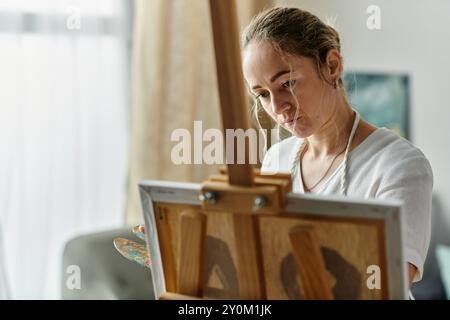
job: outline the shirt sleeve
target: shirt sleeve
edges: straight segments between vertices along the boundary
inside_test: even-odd
[[[396,163],[391,163],[385,174],[381,180],[380,187],[375,198],[388,199],[396,199],[404,202],[402,207],[405,237],[404,250],[406,261],[416,266],[418,270],[413,281],[416,282],[422,279],[424,265],[430,240],[431,226],[431,208],[433,181],[433,176],[431,167],[428,161],[423,154],[415,154],[405,157]]]
[[[279,142],[272,145],[266,153],[263,160],[261,168],[261,173],[265,174],[282,173],[290,173],[296,152],[299,146],[300,140],[294,136],[293,137],[287,138]]]
[[[280,158],[281,154],[280,153],[280,143],[275,143],[277,144],[272,145],[266,153],[263,159],[263,160],[260,171],[264,174],[268,174],[266,175],[277,173],[281,171]]]

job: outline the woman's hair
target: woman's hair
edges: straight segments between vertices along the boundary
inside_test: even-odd
[[[323,80],[322,67],[326,62],[326,58],[329,50],[335,49],[340,53],[340,40],[339,35],[334,28],[325,24],[316,16],[307,11],[291,7],[275,7],[263,11],[254,17],[250,23],[245,29],[242,36],[242,48],[244,51],[251,42],[268,42],[282,53],[312,58],[317,66],[319,74]],[[339,78],[339,85],[342,86],[342,80]]]
[[[286,54],[312,58],[317,68],[318,73],[321,79],[328,82],[323,75],[322,68],[326,63],[326,58],[329,50],[335,49],[340,53],[340,40],[339,35],[335,29],[324,23],[316,16],[307,11],[291,7],[275,7],[263,11],[254,17],[250,23],[243,31],[241,43],[242,50],[246,49],[251,42],[269,42],[279,53],[283,58]],[[253,109],[258,126],[261,128],[257,111],[261,110],[259,101],[255,101]],[[338,78],[338,83],[339,89],[343,88],[342,78]],[[343,89],[344,97],[346,98],[345,91]],[[295,96],[291,89],[291,93]]]

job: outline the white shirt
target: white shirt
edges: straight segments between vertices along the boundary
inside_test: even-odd
[[[424,262],[426,257],[430,240],[431,220],[431,206],[433,179],[432,169],[428,161],[422,152],[408,141],[385,128],[378,128],[372,133],[349,154],[347,166],[347,195],[354,197],[389,199],[396,199],[403,202],[403,210],[405,225],[405,256],[407,261],[419,268],[413,281],[418,281],[422,278]],[[284,172],[290,173],[297,153],[303,140],[293,136],[273,145],[265,155],[261,169],[262,173]],[[341,195],[341,178],[343,171],[342,161],[335,171],[316,192],[323,195]],[[293,192],[304,193],[301,177],[298,169],[293,179]]]

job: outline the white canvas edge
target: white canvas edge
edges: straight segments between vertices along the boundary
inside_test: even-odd
[[[141,198],[142,212],[143,212],[145,227],[145,237],[147,246],[147,250],[151,260],[150,268],[154,295],[155,299],[159,299],[161,295],[166,291],[165,280],[159,243],[155,219],[155,215],[153,207],[154,199],[140,186],[139,191]]]

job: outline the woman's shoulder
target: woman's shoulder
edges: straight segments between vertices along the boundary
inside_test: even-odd
[[[408,140],[394,132],[384,127],[383,128],[379,128],[374,132],[375,136],[375,142],[373,145],[375,151],[380,150],[384,151],[382,154],[388,158],[397,158],[420,157],[426,159],[425,155],[421,150]]]
[[[414,173],[421,173],[432,177],[432,172],[430,163],[422,151],[409,141],[392,131],[386,128],[378,128],[362,144],[360,153],[368,162],[371,158],[375,161],[387,171],[399,170],[399,173],[403,172]]]
[[[295,156],[303,140],[294,136],[291,136],[280,141],[272,145],[265,154],[261,168],[261,172],[290,172],[291,168],[290,167],[292,164]]]
[[[296,147],[297,146],[302,143],[303,139],[298,138],[295,136],[291,136],[273,144],[269,149],[267,153],[268,154],[276,152],[281,152],[285,154],[287,154],[293,151]]]

